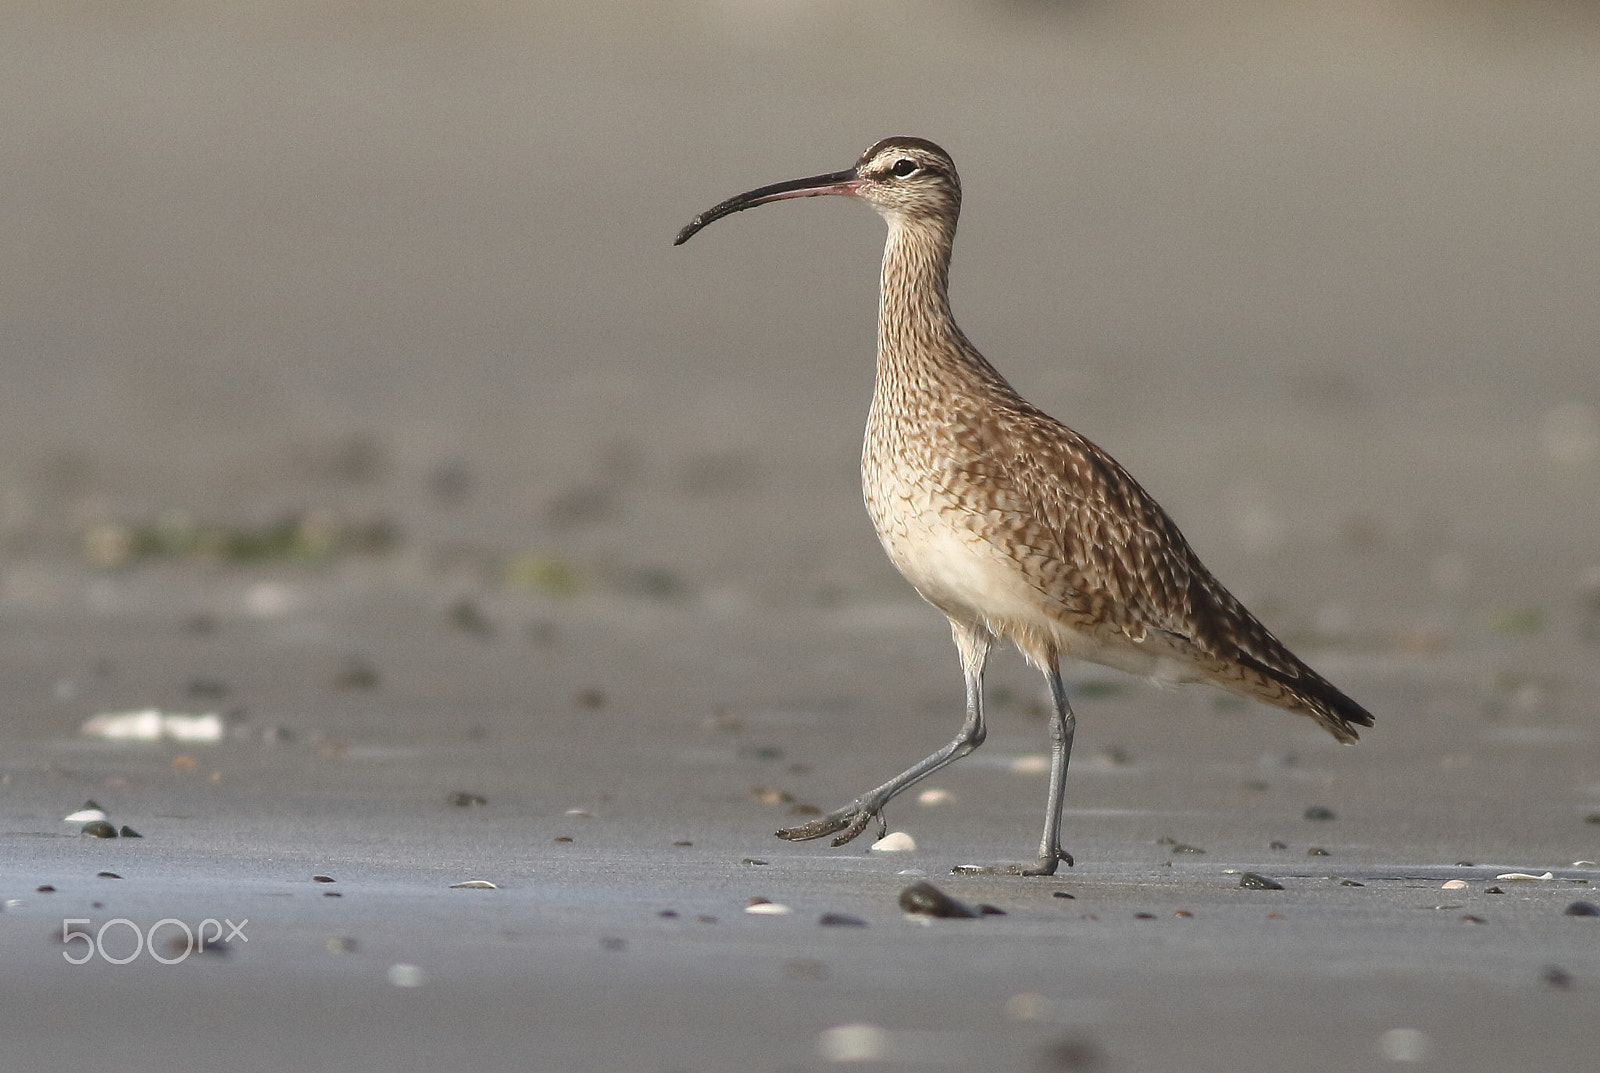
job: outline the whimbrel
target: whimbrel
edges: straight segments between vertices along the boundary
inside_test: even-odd
[[[869,148],[851,169],[761,187],[728,199],[696,217],[676,236],[676,246],[722,216],[778,200],[823,195],[859,197],[886,219],[888,232],[882,267],[876,378],[861,459],[865,504],[888,557],[925,600],[948,616],[965,680],[966,717],[955,739],[890,780],[831,813],[776,834],[795,841],[834,835],[835,847],[854,839],[875,819],[884,832],[883,807],[900,792],[976,748],[985,740],[982,676],[994,642],[1008,639],[1045,675],[1052,700],[1050,772],[1044,830],[1035,864],[1008,870],[1046,876],[1073,859],[1060,845],[1060,824],[1075,721],[1057,666],[1060,658],[1080,659],[1172,682],[1200,681],[1313,718],[1342,743],[1351,743],[1374,718],[1295,656],[1206,569],[1167,514],[1123,468],[1099,447],[1024,400],[964,336],[952,316],[947,294],[948,272],[962,192],[952,159],[941,147],[920,138],[891,137]]]

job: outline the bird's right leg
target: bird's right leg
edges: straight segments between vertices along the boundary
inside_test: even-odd
[[[877,820],[881,837],[888,829],[881,812],[890,799],[927,776],[977,748],[987,735],[981,706],[984,667],[995,637],[980,623],[963,623],[952,620],[952,632],[960,655],[966,690],[966,716],[959,733],[952,741],[910,768],[843,807],[802,825],[777,831],[777,837],[797,841],[814,839],[839,832],[831,844],[839,847],[860,835],[873,820]]]

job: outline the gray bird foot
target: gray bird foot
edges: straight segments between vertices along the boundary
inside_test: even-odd
[[[850,804],[800,826],[780,830],[776,832],[777,837],[793,841],[810,840],[843,831],[830,842],[834,846],[842,846],[859,836],[873,820],[877,820],[880,838],[887,834],[887,824],[881,813],[881,807],[869,806],[858,799]]]
[[[1046,876],[1053,875],[1057,869],[1058,862],[1064,862],[1069,867],[1073,867],[1075,862],[1072,856],[1064,850],[1058,849],[1054,856],[1041,856],[1031,868],[1020,865],[1013,865],[1009,870],[1011,874],[1017,874],[1025,876]]]
[[[1068,852],[1058,850],[1056,857],[1041,857],[1031,866],[1016,864],[1000,866],[959,865],[952,868],[952,873],[960,875],[1003,875],[1046,876],[1053,875],[1056,871],[1058,862],[1064,862],[1071,868],[1074,864],[1074,859]]]

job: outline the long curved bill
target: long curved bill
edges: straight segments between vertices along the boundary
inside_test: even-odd
[[[794,198],[829,195],[855,196],[863,183],[855,169],[843,171],[781,182],[749,191],[728,199],[698,215],[678,233],[673,245],[681,245],[710,223],[727,215],[774,201]]]

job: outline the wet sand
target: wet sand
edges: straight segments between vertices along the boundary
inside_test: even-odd
[[[3,105],[19,147],[0,216],[6,392],[0,396],[0,927],[5,1069],[810,1070],[832,1068],[1036,1070],[1494,1068],[1583,1062],[1599,1048],[1600,919],[1565,912],[1600,897],[1600,857],[1600,432],[1596,373],[1600,39],[1584,5],[1545,4],[1533,24],[1499,6],[1236,5],[1198,20],[1181,4],[811,7],[803,5],[130,5],[111,11],[20,5],[5,16]],[[989,742],[928,784],[949,800],[890,806],[918,849],[897,855],[774,840],[799,805],[832,809],[952,736],[961,686],[946,629],[884,563],[860,508],[854,462],[869,389],[879,223],[857,207],[815,200],[733,218],[679,251],[669,240],[692,214],[748,186],[845,166],[869,142],[891,132],[927,135],[955,153],[967,193],[952,296],[965,331],[1030,398],[1108,447],[1169,508],[1213,570],[1304,656],[1379,718],[1353,749],[1288,714],[1075,666],[1066,672],[1080,720],[1064,836],[1079,864],[1050,879],[949,875],[1031,854],[1044,798],[1039,681],[1011,654],[994,662]],[[249,920],[228,953],[68,965],[62,920],[153,924]],[[93,714],[146,708],[225,715],[221,743],[112,743],[78,735]],[[918,923],[896,906],[909,872],[1005,915]],[[142,839],[86,840],[61,819],[90,798]],[[1244,870],[1275,877],[1283,891],[1240,889]],[[793,912],[749,915],[752,897]]]

